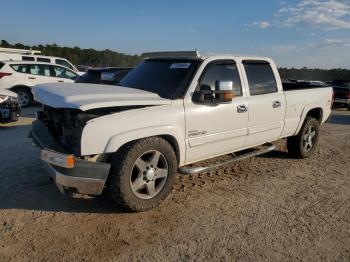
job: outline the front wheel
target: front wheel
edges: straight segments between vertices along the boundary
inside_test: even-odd
[[[171,192],[177,172],[177,158],[171,145],[165,140],[159,137],[152,137],[139,140],[126,146],[112,158],[112,165],[109,182],[109,190],[113,200],[127,209],[134,211],[143,211],[151,209],[159,205]]]
[[[293,156],[299,158],[307,158],[311,156],[316,150],[318,146],[319,138],[319,122],[314,118],[310,117],[306,117],[306,118],[302,127],[297,136],[287,137],[287,144],[288,152]]]

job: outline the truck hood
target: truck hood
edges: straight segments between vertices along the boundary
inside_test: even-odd
[[[35,86],[33,91],[35,100],[43,104],[56,108],[71,108],[78,109],[85,111],[92,109],[123,106],[144,105],[162,105],[171,104],[171,100],[162,98],[157,94],[137,89],[118,86],[93,84],[71,83],[54,83],[50,84],[44,84]]]

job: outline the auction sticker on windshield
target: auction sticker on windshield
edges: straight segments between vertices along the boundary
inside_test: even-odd
[[[188,69],[190,67],[191,63],[173,63],[172,65],[171,63],[170,69]]]

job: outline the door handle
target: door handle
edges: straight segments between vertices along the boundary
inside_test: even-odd
[[[65,82],[62,80],[57,80],[57,82]]]
[[[277,100],[278,101],[273,101],[273,106],[272,104],[273,108],[277,108],[281,107],[281,102]]]
[[[28,79],[33,79],[33,80],[37,78],[33,77],[28,77]]]
[[[246,105],[238,105],[237,108],[237,113],[242,113],[247,112],[248,109]]]

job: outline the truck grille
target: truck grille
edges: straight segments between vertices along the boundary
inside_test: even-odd
[[[79,156],[81,152],[81,137],[83,129],[85,125],[88,120],[85,113],[79,110],[73,109],[58,109],[44,106],[43,116],[43,120],[47,125],[48,129],[54,140],[68,152]]]

